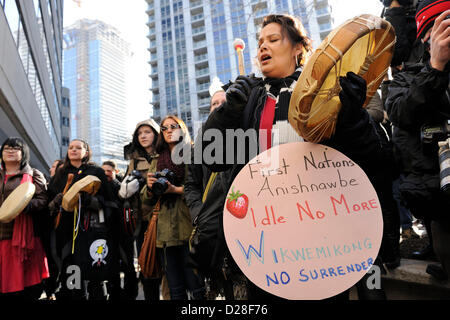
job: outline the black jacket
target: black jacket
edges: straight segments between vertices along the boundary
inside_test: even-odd
[[[384,18],[391,23],[395,30],[396,37],[396,41],[394,53],[391,63],[392,66],[398,66],[407,61],[416,38],[416,29],[415,16],[407,12],[404,7],[394,7],[386,10],[385,16]]]
[[[386,105],[390,120],[394,125],[393,135],[394,151],[401,169],[405,177],[400,183],[400,191],[405,202],[415,217],[424,218],[439,219],[441,213],[446,212],[440,208],[447,206],[448,199],[440,191],[438,149],[438,140],[426,144],[422,143],[421,131],[424,126],[432,126],[443,125],[450,116],[450,97],[448,64],[445,71],[440,71],[432,68],[428,62],[420,63],[405,65],[403,70],[395,75],[390,85]]]
[[[217,173],[215,178],[211,185],[204,202],[202,200],[208,183],[213,172],[207,166],[194,162],[195,158],[192,152],[192,161],[188,168],[188,172],[185,184],[185,194],[186,202],[190,210],[191,218],[196,229],[191,241],[190,260],[191,265],[202,272],[205,275],[209,275],[216,270],[220,269],[226,249],[222,225],[223,210],[230,183],[230,170]]]
[[[443,125],[447,119],[450,119],[449,84],[449,71],[442,72],[432,68],[428,63],[405,64],[403,71],[395,75],[390,85],[386,105],[387,110],[390,120],[394,126],[393,139],[397,155],[401,160],[402,169],[404,173],[432,173],[437,174],[439,170],[438,158],[437,154],[438,150],[437,141],[429,146],[429,150],[421,143],[421,130],[423,126],[436,125]]]
[[[75,241],[73,255],[72,249],[74,230],[74,213],[61,209],[60,221],[59,225],[55,231],[56,245],[56,253],[58,257],[62,262],[60,271],[63,277],[67,277],[66,270],[67,266],[74,264],[80,266],[83,279],[94,280],[104,280],[118,275],[118,241],[117,237],[118,231],[118,208],[111,188],[103,169],[93,164],[83,164],[78,168],[69,164],[68,167],[59,168],[49,184],[49,199],[53,199],[57,194],[63,192],[69,173],[73,173],[74,177],[72,185],[88,175],[92,175],[98,177],[101,181],[101,185],[95,196],[91,196],[83,193],[82,197],[82,209],[78,211],[79,222],[78,224],[78,232]],[[94,263],[91,251],[92,247],[99,238],[107,241],[107,250],[104,258],[104,262]],[[97,214],[100,208],[104,211],[104,223],[100,221]],[[96,210],[92,208],[94,198],[98,200],[98,206],[95,204]],[[65,283],[63,279],[61,283]]]

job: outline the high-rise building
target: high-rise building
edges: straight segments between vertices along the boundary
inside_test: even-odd
[[[48,174],[48,170],[54,160],[62,157],[61,147],[62,137],[61,109],[62,99],[62,38],[63,0],[35,0],[31,1],[19,0],[0,0],[0,106],[0,144],[7,137],[15,136],[20,137],[29,145],[31,156],[30,162],[32,166]]]
[[[130,56],[129,45],[121,36],[118,30],[111,26],[97,20],[83,19],[64,29],[64,57],[63,80],[64,86],[70,89],[71,117],[71,138],[79,138],[88,142],[93,152],[92,160],[99,164],[106,160],[114,160],[122,169],[126,167],[126,163],[123,158],[123,147],[128,141],[126,128],[127,124],[127,91],[126,70]]]
[[[208,116],[210,99],[208,89],[213,78],[217,76],[224,84],[238,76],[238,61],[233,45],[234,39],[241,38],[245,41],[244,64],[246,73],[259,73],[253,61],[257,53],[257,41],[259,29],[264,16],[270,13],[289,13],[301,18],[314,46],[318,46],[324,37],[330,32],[332,27],[331,8],[327,0],[189,0],[147,0],[148,6],[147,10],[149,31],[148,36],[150,44],[149,48],[151,69],[153,118],[158,121],[168,114],[177,114],[186,122],[192,133],[197,132],[197,128]]]
[[[61,119],[61,127],[62,129],[61,134],[62,136],[61,141],[61,145],[62,149],[61,151],[63,155],[67,154],[68,147],[70,142],[71,133],[70,126],[70,91],[67,87],[62,87],[62,96]]]

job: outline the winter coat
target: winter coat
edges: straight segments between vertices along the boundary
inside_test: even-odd
[[[438,140],[427,144],[422,143],[421,136],[421,131],[424,126],[442,126],[450,117],[450,109],[449,66],[443,71],[436,70],[430,66],[429,62],[406,64],[404,69],[395,76],[390,85],[386,105],[389,117],[394,126],[393,135],[393,141],[395,148],[395,153],[401,165],[401,170],[406,176],[400,185],[400,190],[414,216],[421,218],[427,212],[432,212],[428,204],[441,197],[439,190]]]
[[[145,125],[151,127],[158,133],[160,132],[159,126],[152,118],[139,122],[137,124],[133,133],[133,141],[124,147],[124,158],[130,160],[125,176],[122,183],[126,183],[126,177],[134,170],[138,170],[146,181],[146,176],[151,164],[152,160],[159,156],[155,153],[143,156],[143,150],[139,146],[137,133],[139,128]],[[139,192],[136,193],[128,199],[128,203],[133,211],[136,218],[136,228],[134,234],[134,236],[138,238],[138,244],[142,242],[147,223],[143,221],[143,217],[150,215],[149,208],[141,203]],[[153,139],[157,139],[156,135]],[[137,246],[140,248],[140,245]]]
[[[418,64],[406,65],[405,69],[396,75],[390,85],[386,105],[390,120],[394,126],[394,142],[400,153],[402,158],[403,170],[406,173],[428,173],[437,174],[439,171],[438,159],[437,155],[438,147],[437,143],[430,146],[431,150],[424,150],[421,140],[421,128],[426,125],[443,125],[447,119],[450,119],[450,103],[448,94],[450,94],[449,81],[449,73],[440,71],[432,68],[429,64],[416,63]]]
[[[187,243],[192,232],[193,227],[191,221],[189,209],[186,203],[185,194],[180,195],[173,195],[170,204],[166,201],[162,201],[157,223],[157,233],[156,246],[159,248],[182,245]],[[140,194],[143,206],[145,206],[150,214],[143,217],[145,219],[150,220],[157,201],[154,196],[150,196],[147,192],[148,188],[146,184],[141,191]],[[158,158],[154,158],[150,166],[149,172],[156,172]],[[187,172],[187,165],[186,168],[185,178],[186,180]],[[181,185],[185,185],[185,179]]]
[[[35,192],[27,210],[32,214],[35,230],[35,232],[40,231],[36,228],[39,223],[38,220],[46,217],[40,217],[39,214],[45,214],[45,209],[47,205],[47,190],[45,177],[39,170],[31,168],[28,164],[17,174],[9,177],[5,184],[5,171],[0,169],[0,180],[1,186],[0,207],[8,196],[20,185],[24,173],[26,173],[33,177],[33,183],[36,187]],[[0,223],[0,240],[13,238],[12,237],[14,225],[14,220],[8,223]]]
[[[384,17],[387,21],[391,23],[395,30],[396,37],[396,41],[394,53],[391,63],[391,66],[398,66],[407,61],[416,38],[416,26],[415,19],[414,15],[408,14],[407,13],[404,7],[394,7],[386,10],[385,17]]]
[[[190,253],[191,262],[205,275],[221,266],[223,255],[226,248],[222,225],[223,210],[230,183],[230,171],[224,171],[217,174],[209,189],[204,202],[202,200],[211,176],[213,173],[207,166],[195,163],[193,153],[192,154],[192,161],[188,168],[188,173],[185,185],[185,192],[186,202],[189,207],[192,220],[196,230],[191,242],[192,249]]]
[[[145,222],[141,227],[142,220],[146,221],[151,213],[151,208],[141,202],[140,195],[138,191],[136,194],[132,196],[129,200],[130,205],[134,212],[137,212],[137,222],[135,236],[141,235],[142,237],[147,225]],[[135,152],[130,161],[127,171],[126,176],[130,174],[134,170],[139,171],[146,182],[147,172],[151,169],[151,165],[154,159],[158,158],[158,154],[154,154],[150,156],[151,161],[150,162],[145,158],[140,156]]]
[[[56,255],[62,261],[61,272],[66,276],[64,268],[72,264],[80,265],[83,279],[100,281],[116,276],[118,272],[118,241],[119,213],[112,190],[103,169],[91,163],[86,163],[77,168],[71,165],[61,167],[49,183],[49,197],[53,198],[64,190],[69,174],[75,174],[71,186],[88,175],[93,175],[100,179],[101,185],[95,196],[84,194],[81,198],[81,209],[77,210],[80,220],[72,253],[74,230],[74,212],[68,212],[61,208],[60,222],[55,231],[56,243]],[[102,263],[93,263],[92,247],[98,239],[106,240],[106,254]],[[96,209],[90,207],[94,198],[98,200],[98,205]],[[104,221],[100,221],[100,209],[103,210]],[[59,210],[59,206],[54,206],[50,203],[49,207]],[[55,217],[58,212],[52,212]]]

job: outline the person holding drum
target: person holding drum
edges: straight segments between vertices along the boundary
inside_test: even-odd
[[[124,158],[129,161],[126,173],[119,190],[119,196],[123,201],[123,218],[125,230],[121,233],[123,237],[121,244],[129,262],[126,268],[124,290],[126,299],[134,300],[137,296],[138,292],[138,281],[134,265],[134,247],[135,243],[139,255],[142,244],[145,230],[147,229],[148,221],[142,218],[149,215],[149,207],[143,205],[140,199],[139,192],[145,182],[145,177],[150,167],[153,160],[158,156],[155,149],[156,142],[160,132],[160,127],[152,118],[138,122],[136,126],[133,135],[132,142],[124,147]],[[140,278],[143,288],[145,300],[159,300],[160,296],[160,287],[161,279],[145,279],[141,273]]]
[[[203,280],[195,274],[192,269],[186,266],[189,252],[188,242],[193,228],[189,211],[184,194],[184,188],[187,172],[187,165],[183,163],[173,163],[174,156],[180,146],[187,146],[190,151],[191,145],[191,140],[189,132],[184,122],[174,115],[168,115],[162,121],[160,126],[162,133],[158,138],[155,149],[160,156],[153,161],[147,175],[147,183],[141,191],[141,197],[143,204],[155,208],[159,208],[156,227],[157,232],[156,241],[156,252],[159,256],[169,285],[171,300],[186,300],[188,290],[192,295],[195,300],[205,299],[205,291]],[[153,209],[149,218],[152,219],[154,215]]]
[[[236,80],[226,85],[226,102],[212,112],[205,124],[204,135],[210,129],[222,131],[223,143],[223,158],[216,151],[216,158],[222,160],[211,163],[203,161],[212,171],[222,171],[231,168],[233,179],[246,164],[239,161],[241,154],[234,151],[234,163],[227,162],[227,141],[226,129],[242,129],[256,132],[255,139],[251,137],[245,147],[245,163],[257,155],[251,154],[251,150],[255,150],[254,145],[259,145],[260,152],[272,147],[270,131],[278,129],[280,133],[279,144],[303,140],[288,122],[289,105],[292,93],[304,65],[311,52],[311,41],[307,36],[303,26],[297,18],[289,15],[269,15],[264,18],[258,42],[257,62],[263,77],[247,76],[238,76]],[[343,153],[357,163],[365,172],[373,183],[379,175],[382,167],[380,142],[363,104],[366,99],[366,81],[351,71],[339,79],[340,89],[339,97],[342,107],[337,118],[335,134],[330,139],[320,142]],[[250,283],[248,295],[249,299],[265,298],[268,294]],[[212,141],[204,139],[202,145],[204,156]],[[269,133],[266,135],[260,135],[264,131]],[[239,146],[234,146],[236,151]]]
[[[35,226],[43,213],[47,204],[46,183],[44,176],[39,170],[32,168],[29,164],[29,148],[22,139],[13,137],[5,140],[0,148],[1,160],[0,181],[1,185],[0,206],[0,301],[10,298],[21,300],[38,300],[43,291],[42,281],[49,277],[46,255],[38,231]],[[22,189],[25,184],[35,185],[34,187]]]
[[[118,209],[103,169],[91,162],[91,150],[87,142],[80,139],[75,139],[70,142],[63,166],[57,169],[56,173],[49,183],[49,209],[55,221],[56,251],[59,260],[59,290],[56,294],[57,299],[80,300],[84,299],[97,300],[113,299],[117,296],[120,285],[118,255]]]

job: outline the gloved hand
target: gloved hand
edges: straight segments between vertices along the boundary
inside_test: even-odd
[[[226,91],[226,100],[229,105],[234,109],[240,111],[244,108],[247,103],[248,99],[250,95],[252,86],[256,82],[251,77],[241,75],[237,77],[235,82],[230,85]]]
[[[342,104],[342,107],[339,113],[338,120],[338,124],[350,124],[356,122],[361,117],[362,107],[366,99],[366,92],[367,90],[366,81],[361,77],[352,72],[348,72],[346,77],[340,77],[339,79],[342,89],[339,95],[340,100]]]
[[[127,176],[122,182],[119,191],[119,197],[123,199],[127,199],[134,195],[139,189],[139,180],[133,177]]]
[[[58,193],[54,198],[48,205],[50,212],[54,212],[58,211],[61,205],[63,197],[63,195],[62,193]]]

